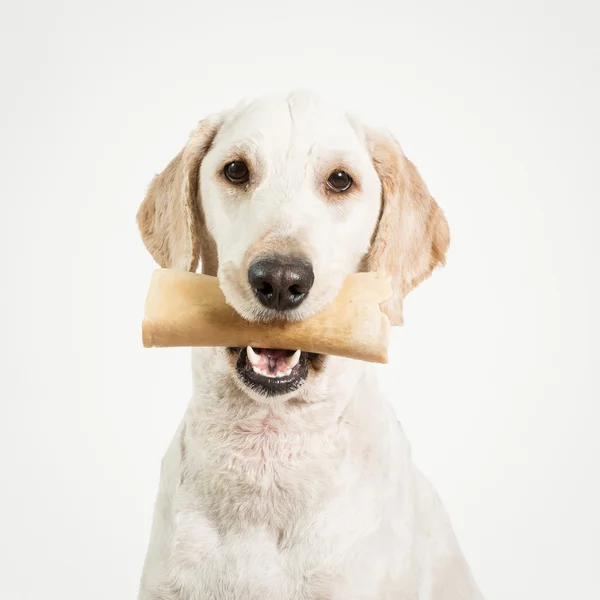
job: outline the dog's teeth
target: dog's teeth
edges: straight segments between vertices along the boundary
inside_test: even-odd
[[[247,346],[247,355],[249,360],[252,365],[256,365],[260,360],[260,356],[255,352],[251,346]]]
[[[300,351],[299,349],[295,351],[293,355],[288,358],[286,358],[286,361],[290,370],[295,367],[298,363],[301,355],[301,349]]]

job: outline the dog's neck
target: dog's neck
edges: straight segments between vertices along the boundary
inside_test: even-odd
[[[382,413],[372,374],[365,363],[330,357],[324,373],[310,384],[311,396],[289,401],[260,403],[248,397],[236,384],[222,350],[214,349],[195,349],[193,354],[194,394],[188,411],[183,438],[188,463],[185,468],[205,496],[204,505],[208,504],[215,520],[229,524],[234,522],[267,523],[283,528],[286,521],[295,518],[310,506],[321,501],[339,482],[339,475],[345,461],[362,451],[356,439],[366,427],[371,430],[382,422]]]
[[[222,349],[214,348],[195,348],[192,352],[194,407],[206,417],[219,419],[225,425],[240,424],[247,421],[261,420],[268,414],[281,420],[281,433],[302,433],[321,432],[329,426],[336,425],[358,389],[372,392],[376,391],[375,379],[367,363],[336,357],[328,357],[322,373],[310,377],[307,383],[291,400],[266,399],[259,401],[250,397],[237,382]]]

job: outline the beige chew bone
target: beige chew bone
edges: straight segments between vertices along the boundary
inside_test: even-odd
[[[359,273],[348,277],[336,299],[317,314],[303,321],[258,323],[246,321],[227,302],[216,277],[193,273],[162,269],[154,272],[145,307],[145,317],[142,325],[143,343],[146,347],[201,346],[243,347],[247,346],[278,349],[299,349],[309,352],[342,356],[371,362],[386,363],[390,332],[390,322],[379,306],[392,297],[391,277],[376,273]]]

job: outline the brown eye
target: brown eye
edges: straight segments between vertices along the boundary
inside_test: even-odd
[[[352,186],[353,180],[346,172],[342,171],[335,171],[328,177],[327,184],[330,189],[335,192],[343,192],[348,190]]]
[[[234,161],[227,164],[224,168],[224,174],[228,180],[235,184],[239,184],[247,182],[249,178],[249,171],[247,165],[242,161]]]

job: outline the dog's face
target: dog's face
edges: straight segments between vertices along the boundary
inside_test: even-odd
[[[365,144],[344,114],[336,113],[310,96],[302,95],[290,98],[270,98],[256,102],[224,122],[202,162],[200,170],[200,192],[208,232],[216,243],[219,264],[218,273],[220,284],[228,300],[241,315],[248,319],[300,319],[316,313],[334,298],[346,276],[357,270],[362,258],[368,250],[380,209],[381,185]]]
[[[315,314],[336,296],[345,277],[359,270],[379,270],[395,276],[396,293],[387,310],[393,322],[401,322],[402,298],[443,259],[448,243],[447,223],[416,171],[390,136],[370,131],[344,113],[330,107],[309,92],[265,97],[243,107],[202,121],[183,150],[153,182],[137,217],[145,243],[161,266],[195,270],[201,257],[203,272],[217,276],[228,302],[247,320],[296,320]],[[310,386],[326,372],[325,357],[307,354],[300,349],[264,349],[247,347],[222,350],[235,382],[254,399],[310,397]]]

